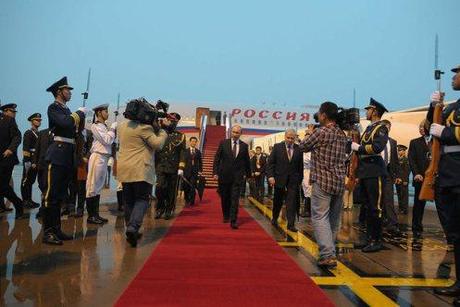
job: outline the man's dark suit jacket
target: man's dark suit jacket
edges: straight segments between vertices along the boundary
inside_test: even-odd
[[[420,175],[425,176],[425,172],[428,167],[430,162],[429,155],[430,149],[426,143],[424,136],[411,140],[409,145],[408,156],[410,168],[413,176]]]
[[[12,166],[18,164],[19,162],[17,154],[17,149],[21,142],[22,137],[17,125],[15,119],[4,115],[0,115],[0,165],[5,166]],[[3,157],[3,153],[8,149],[14,153],[12,155],[6,158]]]
[[[233,157],[232,146],[232,139],[226,139],[221,142],[215,155],[213,167],[213,173],[218,175],[219,184],[230,184],[234,182],[241,182],[244,176],[250,177],[251,173],[248,145],[240,140],[239,143],[239,150],[238,154],[236,158]]]
[[[262,174],[260,175],[264,175],[266,171],[267,157],[265,154],[261,154],[259,160],[260,168],[257,168],[257,157],[256,155],[251,158],[251,169],[252,173],[259,172]]]
[[[202,156],[200,151],[196,147],[195,150],[195,154],[193,158],[193,162],[192,164],[192,159],[191,150],[189,147],[185,152],[185,161],[184,176],[188,178],[189,178],[193,175],[197,175],[197,173],[202,171]]]
[[[388,166],[388,172],[391,179],[401,178],[399,163],[399,161],[397,149],[397,143],[395,139],[389,138],[390,146],[390,162]]]
[[[268,159],[267,172],[267,178],[274,177],[275,181],[275,188],[286,188],[289,179],[289,186],[294,186],[300,184],[303,178],[303,154],[300,150],[298,145],[294,144],[293,154],[290,162],[289,161],[285,142],[284,141],[274,145],[273,149]]]

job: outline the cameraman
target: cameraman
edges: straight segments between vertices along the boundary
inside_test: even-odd
[[[118,128],[118,134],[120,147],[119,152],[117,178],[123,184],[123,195],[125,202],[125,212],[126,232],[127,240],[132,247],[137,247],[137,242],[140,237],[139,231],[146,211],[154,182],[155,175],[154,152],[163,148],[167,135],[166,131],[158,129],[158,124],[155,120],[151,125],[142,123],[137,120],[128,119],[120,124]],[[170,124],[169,119],[164,119],[162,125],[167,128]]]
[[[319,256],[318,265],[332,268],[337,265],[336,252],[334,243],[339,229],[341,211],[343,199],[345,177],[346,173],[347,145],[348,141],[346,136],[336,123],[338,112],[338,108],[336,104],[331,102],[324,102],[320,107],[318,114],[318,120],[321,126],[316,129],[311,128],[307,130],[305,138],[300,145],[300,149],[304,152],[311,152],[311,165],[310,182],[312,186],[311,205],[312,224],[317,242],[319,246]]]

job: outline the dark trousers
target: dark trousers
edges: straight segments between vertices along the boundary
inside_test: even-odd
[[[293,227],[295,224],[295,219],[298,205],[299,205],[299,186],[289,186],[288,184],[287,188],[281,188],[275,187],[274,192],[273,206],[272,211],[273,215],[272,220],[277,221],[283,204],[283,200],[285,200],[286,208],[286,216],[288,224],[288,227]]]
[[[125,214],[126,232],[138,232],[142,225],[143,219],[147,210],[152,189],[152,185],[144,181],[140,182],[122,183],[123,189],[123,195],[125,207]]]
[[[412,218],[412,230],[414,233],[417,232],[423,232],[423,218],[426,201],[423,201],[419,199],[419,195],[421,190],[422,184],[421,182],[414,182],[414,190],[415,188],[414,195],[413,213]]]
[[[259,201],[263,201],[265,187],[264,189],[265,177],[264,175],[259,175],[261,176],[257,176],[254,178],[255,184],[255,193],[254,197]]]
[[[158,201],[157,202],[157,210],[164,212],[173,212],[175,209],[175,205],[177,194],[178,175],[175,173],[158,173],[157,176],[156,196]]]
[[[239,201],[242,185],[246,181],[235,181],[231,183],[219,183],[219,192],[221,199],[221,204],[223,216],[224,219],[230,219],[231,222],[236,222],[238,215]]]
[[[394,194],[393,181],[391,178],[387,178],[384,183],[382,181],[383,189],[383,196],[382,194],[383,202],[383,206],[385,225],[388,231],[394,231],[398,230],[398,218],[396,210],[394,203]]]
[[[49,164],[47,175],[47,179],[49,183],[45,196],[45,207],[43,223],[45,232],[54,231],[60,227],[60,217],[61,203],[68,198],[68,193],[69,183],[72,178],[69,174],[72,174],[73,168],[59,165]]]
[[[379,241],[382,237],[382,226],[383,210],[382,206],[383,196],[383,190],[386,179],[385,177],[378,177],[376,178],[364,178],[360,179],[360,194],[361,204],[365,206],[366,210],[366,216],[367,234],[370,239]]]
[[[435,203],[438,215],[440,222],[445,234],[448,244],[453,244],[456,236],[459,236],[455,232],[460,229],[460,228],[457,229],[453,224],[458,223],[459,219],[455,220],[455,215],[458,219],[458,215],[456,211],[459,205],[458,191],[453,192],[453,188],[447,188],[435,187]],[[452,224],[452,228],[448,225]],[[460,190],[460,187],[455,188]],[[448,221],[453,221],[451,223]]]
[[[32,168],[31,166],[27,172],[25,167],[23,167],[23,171],[21,183],[21,193],[23,201],[31,201],[32,199],[32,185],[35,183],[38,171],[37,168]]]
[[[47,189],[47,184],[48,186],[47,179],[47,168],[44,168],[42,167],[38,169],[37,177],[38,185],[40,190],[43,195],[46,193]]]
[[[453,188],[440,188],[436,190],[436,205],[440,204],[443,208],[443,212],[446,214],[447,220],[446,232],[448,235],[448,242],[450,239],[454,246],[454,254],[456,271],[456,275],[457,281],[460,281],[460,214],[460,187],[455,187]]]
[[[400,183],[402,184],[397,184],[396,187],[398,199],[398,203],[399,211],[403,211],[407,212],[408,208],[408,200],[409,196],[408,189],[408,184]]]
[[[268,182],[268,177],[267,179],[267,185],[268,183],[267,192],[267,196],[271,197],[273,194],[273,188]]]
[[[0,197],[3,198],[3,197],[9,200],[15,207],[20,206],[22,202],[20,198],[18,197],[14,191],[13,187],[10,186],[10,181],[11,179],[14,166],[12,165],[0,165]]]
[[[193,205],[195,200],[196,190],[197,178],[197,174],[193,174],[192,176],[184,178],[190,183],[184,182],[183,181],[184,196],[186,204]]]

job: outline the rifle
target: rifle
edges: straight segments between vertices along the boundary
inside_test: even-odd
[[[429,166],[426,171],[419,196],[420,200],[434,200],[434,193],[435,180],[437,175],[440,157],[440,141],[436,138],[432,138],[431,153],[431,160]],[[435,47],[435,66],[434,77],[438,84],[438,91],[441,92],[441,75],[445,73],[438,69],[438,37],[436,34]],[[445,95],[441,94],[441,101],[434,108],[433,119],[433,123],[442,124],[443,99]]]
[[[118,147],[114,141],[115,146],[112,146],[112,156],[114,160],[112,168],[113,169],[112,172],[114,177],[118,176],[117,175],[117,161],[116,154]],[[120,93],[118,93],[117,104],[117,108],[115,112],[114,111],[115,117],[115,123],[117,120],[117,118],[119,114],[120,100]]]
[[[347,180],[345,184],[345,189],[351,193],[354,189],[356,185],[356,171],[358,167],[359,160],[357,152],[352,152],[351,157],[350,164],[349,164]],[[360,133],[356,124],[351,130],[350,132],[351,132],[352,141],[359,144],[360,142]]]

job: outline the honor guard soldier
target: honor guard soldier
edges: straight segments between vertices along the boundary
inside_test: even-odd
[[[456,276],[456,281],[452,286],[442,289],[436,289],[435,293],[442,295],[457,296],[457,299],[453,301],[455,306],[460,306],[460,210],[460,99],[453,103],[446,106],[442,113],[442,124],[433,123],[434,106],[442,101],[442,94],[436,91],[432,96],[432,103],[427,115],[427,120],[431,123],[430,130],[430,134],[439,140],[441,147],[439,164],[436,181],[435,194],[435,200],[437,208],[442,208],[446,211],[447,221],[447,232],[453,241]],[[460,65],[452,70],[455,74],[452,80],[452,86],[453,90],[460,91]]]
[[[31,129],[27,130],[24,134],[23,141],[23,173],[21,183],[21,192],[24,205],[25,208],[37,208],[41,205],[32,200],[32,186],[35,182],[37,175],[38,170],[36,165],[34,159],[36,152],[37,143],[39,131],[38,130],[41,124],[42,117],[40,113],[35,113],[28,117],[28,121],[31,122]]]
[[[112,145],[116,136],[116,127],[118,123],[114,122],[109,129],[106,124],[106,120],[108,119],[108,108],[109,104],[104,104],[93,108],[94,114],[93,124],[91,126],[91,130],[93,138],[91,149],[91,153],[88,164],[88,174],[86,184],[86,201],[88,213],[88,217],[87,222],[91,224],[100,224],[107,223],[108,219],[102,218],[99,214],[99,210],[100,196],[101,192],[104,187],[107,175],[108,161],[112,154]]]
[[[17,104],[7,104],[0,107],[1,112],[0,117],[0,197],[1,199],[5,198],[12,202],[16,210],[16,218],[20,218],[24,215],[23,210],[23,204],[21,199],[16,194],[10,184],[11,179],[14,166],[19,163],[17,155],[17,148],[21,142],[21,134],[15,120],[16,110]],[[3,205],[0,212],[9,211]]]
[[[60,214],[61,210],[60,206],[62,201],[66,199],[70,180],[72,176],[75,165],[75,139],[77,131],[84,123],[86,111],[86,107],[81,107],[73,114],[65,104],[71,99],[71,93],[72,87],[68,85],[67,77],[63,77],[48,88],[47,91],[52,93],[55,99],[53,103],[49,105],[47,112],[49,121],[49,128],[54,135],[53,142],[49,145],[45,159],[48,164],[47,178],[48,182],[47,190],[45,194],[45,205],[43,222],[44,232],[43,243],[58,245],[62,245],[64,240],[71,240],[73,237],[63,233],[61,227]]]
[[[400,173],[400,177],[401,181],[396,183],[396,187],[397,191],[398,199],[399,212],[402,214],[407,215],[408,211],[408,199],[409,195],[408,191],[408,187],[410,171],[409,161],[406,153],[407,151],[407,146],[400,144],[397,145],[398,155],[398,160]]]
[[[383,188],[388,175],[387,168],[385,162],[388,158],[382,157],[381,153],[387,145],[388,139],[388,130],[384,123],[381,122],[381,118],[384,113],[389,111],[380,103],[371,97],[369,106],[366,107],[366,118],[371,121],[362,136],[360,144],[353,142],[351,148],[359,154],[359,163],[356,176],[360,181],[360,193],[361,203],[365,206],[366,212],[366,225],[368,242],[362,249],[363,252],[376,252],[383,249],[382,238],[382,217],[383,219],[382,194]]]
[[[165,219],[170,219],[174,213],[177,194],[178,182],[178,176],[182,176],[185,165],[185,161],[186,139],[184,134],[176,130],[177,125],[181,117],[176,113],[170,113],[168,118],[171,122],[170,126],[166,128],[168,135],[163,149],[155,153],[155,160],[157,178],[156,189],[156,195],[158,199],[155,218],[158,219],[165,213]]]

